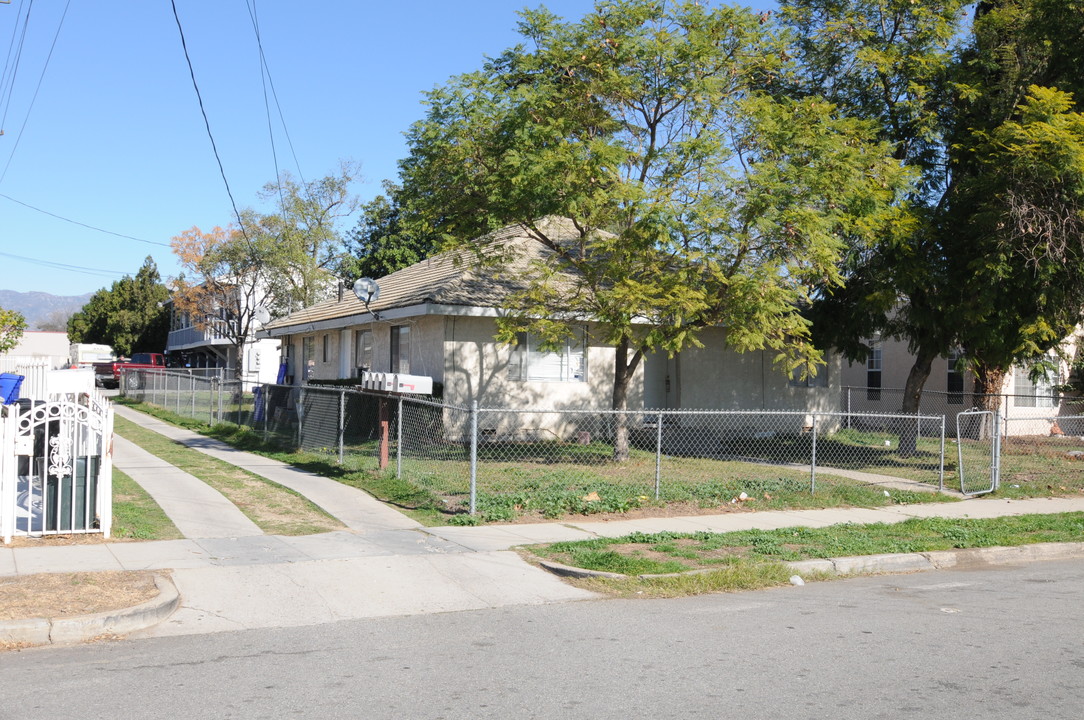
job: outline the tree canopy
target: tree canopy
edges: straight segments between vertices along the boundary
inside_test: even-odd
[[[346,238],[346,250],[342,266],[342,277],[347,278],[379,278],[420,261],[431,255],[436,249],[431,238],[412,233],[410,228],[401,221],[402,210],[399,204],[400,186],[386,181],[384,185],[385,194],[379,195],[361,207],[361,216],[356,227]]]
[[[733,350],[771,349],[783,371],[821,362],[800,309],[814,287],[840,283],[839,260],[849,247],[862,247],[893,221],[906,178],[887,145],[876,140],[872,123],[846,116],[819,97],[788,98],[784,91],[796,69],[787,60],[787,44],[764,15],[741,8],[626,0],[602,3],[579,22],[566,22],[543,10],[522,12],[519,30],[525,42],[428,94],[428,115],[408,132],[410,155],[401,165],[404,205],[413,226],[450,246],[467,247],[483,262],[502,261],[502,247],[475,239],[501,226],[519,223],[549,256],[534,266],[530,288],[517,296],[500,324],[500,338],[513,343],[516,331],[529,330],[554,343],[587,320],[597,322],[606,342],[616,346],[614,408],[625,408],[628,380],[645,353],[658,350],[675,352],[695,343],[702,327],[723,325]],[[555,216],[571,220],[575,238],[558,242],[538,220]]]
[[[97,291],[83,307],[69,318],[67,328],[70,341],[74,343],[98,343],[110,345],[118,355],[130,355],[135,352],[163,352],[166,345],[169,329],[169,311],[165,304],[169,299],[169,291],[162,282],[156,265],[149,255],[134,277],[128,276],[112,284],[110,288]]]
[[[1011,364],[1030,359],[1057,345],[1079,319],[1084,298],[1076,293],[1084,277],[1084,265],[1072,260],[1072,223],[1079,222],[1079,206],[1073,196],[1075,149],[1081,140],[1072,117],[1073,105],[1064,91],[1080,89],[1081,42],[1084,38],[1084,4],[1076,0],[988,0],[977,4],[971,25],[966,2],[916,3],[905,0],[782,0],[782,15],[795,32],[797,53],[807,72],[802,78],[809,92],[823,93],[848,111],[878,120],[880,136],[894,144],[896,155],[921,177],[903,208],[911,220],[873,249],[848,256],[845,289],[825,288],[812,312],[819,340],[861,360],[875,334],[906,339],[915,358],[904,394],[903,411],[915,413],[933,358],[961,347],[979,378],[978,390],[1000,392],[1000,379]],[[1053,253],[1041,236],[1059,235],[1061,254]]]

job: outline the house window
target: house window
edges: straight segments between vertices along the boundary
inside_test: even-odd
[[[391,372],[395,373],[410,374],[410,326],[393,326],[391,329]]]
[[[329,335],[325,333],[322,337],[322,362],[326,364],[329,360]]]
[[[947,394],[947,403],[953,405],[962,405],[964,398],[963,394],[964,386],[964,378],[963,374],[958,367],[961,359],[961,353],[958,351],[951,351],[947,358],[947,382],[946,386]]]
[[[355,343],[355,367],[358,368],[358,372],[372,370],[372,344],[373,334],[371,330],[362,330],[357,332]]]
[[[1048,408],[1057,406],[1057,400],[1054,387],[1059,381],[1058,377],[1045,376],[1033,381],[1030,376],[1031,367],[1017,367],[1014,371],[1014,404],[1018,407],[1033,407]]]
[[[584,328],[580,328],[556,347],[543,347],[540,339],[528,333],[517,333],[517,344],[513,346],[509,366],[509,378],[515,380],[582,382],[586,381],[586,334]]]
[[[874,347],[867,358],[866,364],[867,370],[866,387],[867,385],[867,400],[872,401],[881,401],[882,373],[882,349],[879,347]]]
[[[310,336],[302,338],[302,356],[303,370],[302,379],[307,380],[312,377],[315,366],[314,338]]]
[[[803,366],[796,368],[791,374],[789,385],[792,387],[804,387],[808,388],[817,387],[828,387],[828,370],[826,366],[822,366],[817,369],[817,375],[807,374],[805,378],[802,377]]]

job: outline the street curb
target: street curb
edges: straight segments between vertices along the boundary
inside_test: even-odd
[[[167,576],[155,574],[154,581],[159,593],[157,597],[133,607],[82,616],[48,619],[24,619],[0,621],[0,642],[34,645],[79,643],[104,635],[120,635],[151,627],[168,617],[180,604],[180,595],[172,581]]]
[[[834,575],[911,573],[945,569],[1021,564],[1027,562],[1084,558],[1084,542],[1042,543],[1019,546],[976,548],[915,553],[870,555],[808,560],[784,563],[789,568],[797,573],[811,573],[816,572]],[[582,578],[592,577],[629,578],[629,575],[577,568],[550,561],[541,561],[542,567],[560,576]],[[698,569],[685,572],[656,575],[638,575],[638,580],[710,573],[713,569]]]

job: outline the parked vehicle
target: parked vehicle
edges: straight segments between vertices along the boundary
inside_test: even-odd
[[[108,363],[115,361],[115,355],[111,346],[103,344],[83,343],[74,343],[70,345],[69,359],[73,367],[86,368],[99,363]]]
[[[164,354],[158,353],[135,353],[130,360],[120,359],[114,362],[94,364],[96,384],[105,387],[118,388],[123,374],[127,376],[128,389],[138,389],[142,383],[141,374],[130,371],[144,369],[163,369],[167,366]]]

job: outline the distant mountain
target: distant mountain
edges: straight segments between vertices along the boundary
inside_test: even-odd
[[[6,290],[0,290],[0,308],[18,311],[25,317],[28,325],[27,329],[34,330],[40,329],[39,325],[54,319],[62,319],[82,308],[85,303],[89,300],[93,293],[76,296],[57,296],[42,292],[33,291],[24,293]]]

